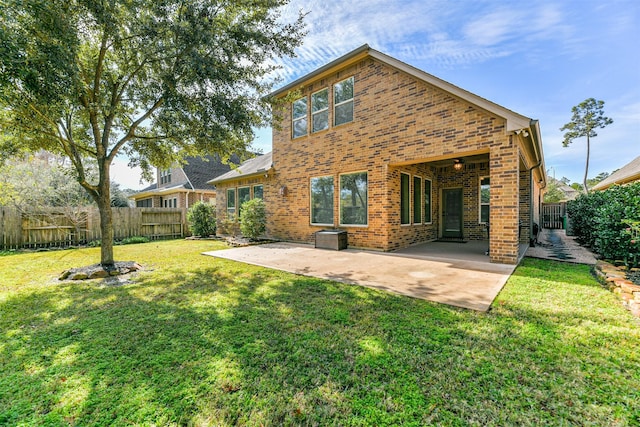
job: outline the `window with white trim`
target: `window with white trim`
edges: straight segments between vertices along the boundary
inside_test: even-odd
[[[334,180],[333,176],[323,176],[321,177],[314,177],[310,179],[311,209],[311,224],[316,225],[325,225],[334,226]]]
[[[334,125],[336,126],[353,121],[354,113],[354,76],[334,84]]]
[[[413,178],[413,223],[418,224],[422,223],[422,178],[415,176]]]
[[[307,135],[307,120],[307,98],[305,97],[297,100],[293,102],[292,107],[292,137],[295,138]]]
[[[358,172],[354,173],[340,175],[340,225],[368,225],[368,176],[367,172]]]
[[[160,183],[163,184],[170,183],[171,181],[171,169],[164,169],[160,171]]]
[[[400,200],[400,217],[402,225],[406,225],[410,224],[410,174],[401,173]]]
[[[490,216],[490,177],[480,177],[479,190],[479,223],[488,223]]]
[[[329,92],[327,87],[311,95],[311,100],[312,132],[316,132],[328,129],[329,127]]]

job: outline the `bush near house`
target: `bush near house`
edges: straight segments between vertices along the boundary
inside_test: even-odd
[[[614,186],[604,191],[581,195],[573,201],[568,202],[567,210],[571,220],[573,231],[580,243],[590,247],[605,259],[624,262],[628,267],[637,267],[640,260],[640,246],[638,239],[640,225],[640,182],[624,186]]]
[[[242,204],[240,216],[240,222],[241,220],[240,229],[243,236],[252,239],[256,239],[265,233],[266,227],[266,209],[264,201],[258,198],[256,198]]]
[[[187,220],[194,236],[207,237],[216,233],[216,214],[214,206],[200,201],[194,204],[189,210],[187,214]]]

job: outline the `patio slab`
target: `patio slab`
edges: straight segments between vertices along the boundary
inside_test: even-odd
[[[203,253],[211,256],[276,269],[298,274],[383,290],[407,296],[479,311],[487,311],[493,301],[515,269],[515,265],[493,264],[488,262],[488,257],[480,258],[447,258],[445,253],[438,257],[431,257],[418,254],[386,253],[353,249],[338,251],[317,249],[310,245],[287,243],[274,243],[262,245],[243,247]]]

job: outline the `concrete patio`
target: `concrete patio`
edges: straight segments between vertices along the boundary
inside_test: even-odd
[[[486,251],[489,243],[480,241],[463,243],[445,242],[434,242],[417,245],[391,253],[350,249],[339,251],[317,249],[310,245],[289,243],[276,243],[206,252],[205,255],[257,265],[303,275],[321,278],[388,291],[403,295],[474,310],[486,312],[516,267],[512,265],[490,263]],[[522,245],[520,252],[523,257],[526,245]]]

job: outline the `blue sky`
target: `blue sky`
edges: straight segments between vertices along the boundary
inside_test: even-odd
[[[297,57],[281,61],[282,68],[278,74],[281,86],[366,43],[373,48],[523,115],[540,120],[546,166],[551,176],[566,177],[573,182],[582,182],[586,156],[586,141],[582,138],[566,148],[562,147],[563,132],[558,129],[571,119],[571,108],[590,97],[605,101],[605,114],[614,120],[613,124],[598,131],[598,135],[591,143],[589,177],[615,170],[640,155],[640,2],[633,0],[508,1],[504,0],[400,0],[396,1],[372,0],[349,2],[334,0],[294,0],[284,9],[284,18],[295,16],[298,10],[308,13],[305,20],[308,32],[301,47],[296,50]],[[125,163],[114,165],[113,176],[126,187],[138,188],[136,171],[127,170]],[[271,150],[271,129],[258,130],[254,148],[267,152]]]

